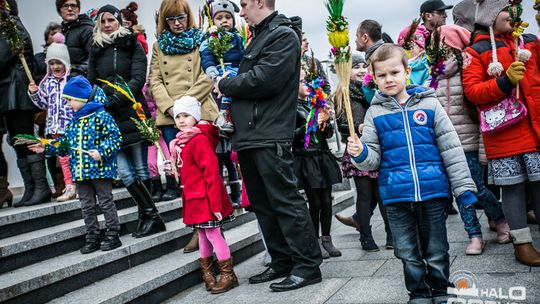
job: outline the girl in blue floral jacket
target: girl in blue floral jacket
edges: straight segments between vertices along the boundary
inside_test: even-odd
[[[116,177],[117,165],[117,154],[120,149],[122,139],[121,134],[112,116],[106,112],[103,105],[106,100],[104,92],[98,87],[93,88],[87,79],[82,76],[77,76],[68,81],[63,90],[62,97],[66,99],[69,106],[73,111],[73,117],[66,127],[64,134],[55,141],[60,144],[49,145],[37,144],[28,147],[33,151],[39,153],[44,152],[48,155],[69,155],[70,168],[73,180],[78,184],[77,189],[81,203],[82,213],[86,228],[86,243],[80,252],[86,254],[100,249],[104,251],[113,249],[121,246],[119,235],[120,226],[117,212],[112,193],[112,181]],[[99,224],[97,218],[96,203],[97,199],[104,214],[106,230],[102,245],[99,236]]]

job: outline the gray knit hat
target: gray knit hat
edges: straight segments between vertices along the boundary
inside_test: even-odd
[[[364,63],[365,65],[366,61],[365,58],[360,52],[354,51],[352,53],[352,65],[353,67],[359,64]]]
[[[475,31],[474,30],[475,16],[475,10],[476,6],[474,0],[463,0],[455,6],[452,12],[453,16],[454,24],[465,28],[471,32]]]
[[[510,6],[509,1],[507,0],[476,0],[476,6],[475,23],[487,28],[492,27],[497,17],[502,10]]]
[[[229,12],[234,19],[235,13],[241,12],[239,8],[236,4],[231,1],[225,0],[216,0],[212,2],[211,3],[211,10],[212,18],[214,18],[214,16],[220,12]]]

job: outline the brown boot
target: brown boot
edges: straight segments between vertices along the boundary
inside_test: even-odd
[[[238,280],[234,272],[233,267],[232,257],[227,260],[223,261],[217,261],[219,267],[220,273],[220,279],[216,284],[211,290],[211,294],[217,294],[226,292],[231,289],[239,285]]]
[[[198,231],[199,230],[195,229],[192,235],[192,238],[184,248],[183,252],[185,253],[189,253],[197,251],[199,249],[198,242]]]
[[[209,291],[214,287],[216,283],[216,279],[215,275],[213,271],[213,257],[209,257],[205,258],[199,258],[199,261],[202,273],[203,280],[205,283],[206,290]]]
[[[354,220],[352,216],[347,217],[336,214],[335,217],[336,219],[345,225],[352,227],[358,230],[359,232],[360,228],[360,225]]]
[[[533,247],[532,242],[532,238],[530,233],[530,229],[528,228],[524,228],[516,230],[510,230],[510,234],[514,245],[515,253],[515,257],[517,261],[525,265],[530,266],[540,266],[540,255],[537,250]]]

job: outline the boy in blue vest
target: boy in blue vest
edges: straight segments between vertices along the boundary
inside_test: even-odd
[[[71,121],[67,124],[64,134],[55,141],[61,143],[57,146],[38,144],[28,146],[31,150],[37,153],[45,152],[46,155],[69,155],[69,163],[73,181],[77,183],[77,188],[86,230],[86,242],[79,252],[86,254],[99,250],[106,251],[120,247],[122,244],[119,238],[120,226],[117,212],[112,193],[112,181],[116,177],[117,167],[117,156],[122,140],[121,134],[112,116],[106,112],[103,105],[106,97],[102,89],[97,87],[93,88],[89,81],[82,76],[77,76],[70,79],[63,88],[62,96],[74,112]],[[99,224],[97,217],[96,201],[104,214],[106,231],[102,244],[100,241]]]
[[[379,170],[379,189],[382,200],[386,207],[389,222],[393,237],[395,256],[403,261],[405,282],[410,298],[410,303],[443,303],[448,299],[447,288],[449,284],[449,248],[446,229],[446,201],[451,195],[451,188],[456,199],[466,205],[470,205],[476,202],[476,188],[469,171],[466,159],[457,134],[451,122],[437,99],[433,90],[418,86],[405,86],[411,71],[405,51],[395,44],[384,44],[372,55],[370,67],[379,90],[376,94],[365,116],[364,127],[361,139],[349,137],[347,151],[353,158],[353,163],[358,169],[369,171]]]

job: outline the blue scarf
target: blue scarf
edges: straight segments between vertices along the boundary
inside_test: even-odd
[[[101,110],[105,110],[103,104],[94,101],[90,101],[78,111],[77,112],[73,112],[73,116],[71,121],[74,122],[82,117],[86,116]]]
[[[174,34],[168,30],[164,31],[158,38],[158,42],[160,50],[166,55],[170,55],[187,54],[192,52],[195,48],[199,47],[203,40],[204,40],[204,36],[198,28],[192,28],[179,34]]]

